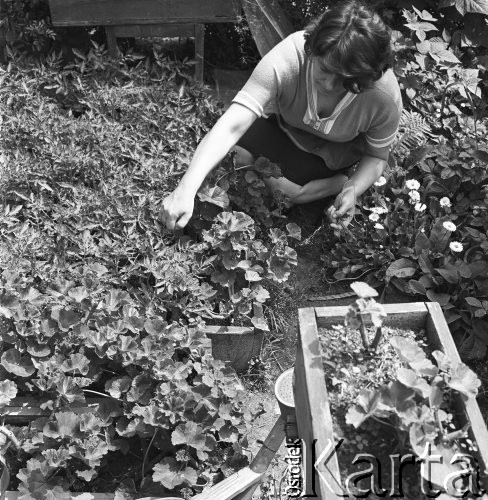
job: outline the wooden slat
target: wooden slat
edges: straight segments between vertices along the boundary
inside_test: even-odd
[[[240,335],[252,333],[254,332],[254,328],[250,327],[223,326],[208,326],[208,325],[203,328],[203,332],[208,336],[211,336],[217,334],[227,334]]]
[[[441,306],[436,302],[425,304],[429,312],[425,327],[431,345],[435,348],[441,349],[450,359],[461,363],[461,359],[444,316]],[[483,461],[479,465],[481,470],[484,474],[482,483],[485,489],[488,489],[488,431],[479,406],[475,399],[469,399],[463,402],[459,396],[459,406],[464,407],[467,418],[471,425],[470,432],[478,446],[479,452],[479,458]]]
[[[387,317],[384,324],[388,326],[394,326],[400,328],[404,328],[417,329],[424,328],[426,319],[428,314],[428,310],[423,302],[417,302],[413,303],[383,304]],[[318,327],[329,327],[334,324],[343,323],[349,306],[334,306],[332,307],[319,307],[315,308]]]
[[[133,25],[128,25],[114,26],[110,27],[115,36],[119,38],[124,37],[194,37],[195,33],[194,24],[188,23],[184,24],[155,24]]]
[[[304,492],[305,495],[312,495],[316,493],[321,500],[336,500],[337,496],[331,489],[341,490],[339,468],[336,454],[334,454],[325,466],[323,461],[316,467],[330,487],[325,484],[314,469],[314,462],[326,448],[335,445],[332,420],[326,387],[318,336],[315,312],[314,308],[300,308],[299,313],[299,327],[300,331],[295,369],[294,395],[299,437],[304,441],[307,452],[304,458],[307,462],[306,469],[308,475],[314,474],[314,481],[310,481],[310,477],[304,481],[309,491]],[[310,452],[315,441],[316,456]],[[315,492],[310,491],[311,484],[315,484]]]
[[[204,24],[194,24],[194,33],[195,41],[194,39],[195,51],[195,79],[198,81],[203,82],[204,66]]]
[[[19,397],[13,399],[9,405],[0,410],[0,416],[1,420],[8,424],[15,425],[24,425],[38,418],[48,416],[52,413],[49,409],[43,410],[39,406],[46,401],[28,397]],[[67,408],[59,411],[71,411],[77,414],[85,413],[89,411],[93,411],[98,405],[102,401],[107,398],[89,398],[86,404],[81,404],[77,406],[71,405]]]
[[[114,494],[94,493],[89,493],[90,497],[90,500],[114,500]],[[57,493],[56,500],[77,500],[83,493],[71,493],[73,494],[62,495]],[[6,493],[5,500],[18,500],[20,496],[20,492],[7,491]],[[167,500],[172,500],[170,499],[164,499]]]
[[[237,20],[238,13],[232,0],[94,0],[49,0],[53,26],[73,26],[147,24],[154,24],[171,22],[180,23],[196,23],[233,22]]]
[[[291,23],[286,17],[277,0],[242,0],[242,6],[252,34],[261,56],[263,56],[282,40],[295,31]]]

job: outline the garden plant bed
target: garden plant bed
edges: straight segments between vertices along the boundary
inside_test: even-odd
[[[327,385],[332,388],[332,376],[326,386],[325,373],[333,371],[338,386],[343,384],[338,381],[348,370],[341,372],[340,365],[331,370],[333,361],[324,356],[323,361],[320,346],[321,340],[326,343],[325,339],[320,339],[321,329],[330,329],[335,325],[343,323],[349,307],[336,307],[304,308],[299,310],[300,328],[300,335],[295,374],[295,401],[297,410],[298,432],[301,438],[307,440],[317,439],[315,452],[317,457],[327,448],[329,440],[335,440],[338,436],[334,427],[334,418],[338,414],[336,404],[338,398],[327,390]],[[456,365],[460,359],[439,305],[435,303],[411,303],[409,304],[388,304],[383,307],[387,314],[386,325],[390,331],[401,329],[418,332],[425,330],[429,349],[439,349]],[[486,488],[486,465],[488,461],[488,434],[477,403],[474,398],[462,398],[454,393],[455,401],[452,410],[457,429],[466,423],[470,423],[469,436],[470,442],[476,443],[473,450],[461,450],[473,454],[479,465],[481,485]],[[363,426],[357,431],[348,424],[348,441],[342,450],[357,453],[370,453],[378,457],[379,445],[381,441],[387,442],[394,433],[382,432],[381,439],[376,439],[372,450],[367,447],[360,436]],[[340,471],[344,468],[340,449],[337,457],[334,453],[326,465],[322,462],[318,466],[318,473],[324,477],[328,484],[342,484]],[[315,491],[322,500],[336,498],[337,491],[333,493],[315,474]],[[348,373],[350,380],[365,378],[358,373]],[[349,346],[343,346],[343,353],[357,350]],[[362,374],[367,370],[359,363],[355,363]],[[327,344],[327,349],[334,349],[333,342]],[[389,490],[389,485],[383,481],[382,487]],[[303,406],[309,407],[309,411],[302,411]],[[369,359],[370,354],[364,354],[364,359]],[[364,461],[360,470],[365,471]],[[408,467],[404,470],[408,478]],[[320,399],[317,394],[325,394]],[[298,391],[297,387],[307,389]],[[373,405],[369,408],[373,414]],[[388,459],[387,469],[391,464]],[[356,332],[359,343],[359,332]],[[342,454],[344,458],[352,458]],[[379,373],[378,380],[383,376]],[[402,450],[395,450],[398,454]]]

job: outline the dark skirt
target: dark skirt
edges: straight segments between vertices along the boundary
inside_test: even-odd
[[[237,144],[251,153],[256,158],[262,155],[277,164],[281,169],[284,177],[297,184],[304,185],[312,180],[332,177],[339,172],[328,168],[320,156],[304,151],[297,147],[284,131],[280,128],[275,115],[269,118],[258,118],[238,142]]]

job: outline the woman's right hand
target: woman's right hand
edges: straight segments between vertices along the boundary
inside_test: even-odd
[[[193,194],[182,191],[177,188],[164,199],[162,205],[160,212],[160,218],[169,230],[174,230],[183,229],[189,221],[193,213],[194,205],[194,198]]]

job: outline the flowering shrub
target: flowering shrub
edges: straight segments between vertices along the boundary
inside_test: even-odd
[[[487,175],[488,152],[485,100],[478,85],[481,72],[487,69],[480,61],[476,68],[464,68],[460,62],[461,49],[444,28],[441,38],[431,34],[437,29],[437,19],[430,12],[415,10],[403,12],[406,30],[394,33],[397,55],[395,67],[403,93],[405,111],[397,141],[386,172],[362,198],[350,233],[345,233],[332,249],[327,244],[324,259],[327,274],[338,280],[369,276],[373,284],[393,285],[405,293],[437,301],[443,306],[446,317],[461,344],[461,351],[465,356],[484,357],[488,343],[488,325],[484,297],[488,292],[488,216]]]

